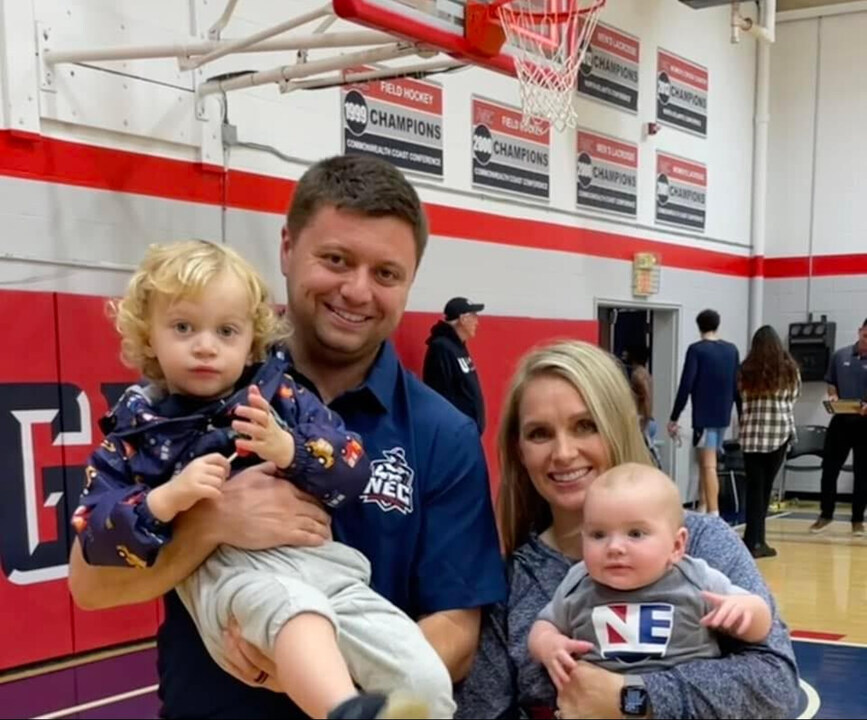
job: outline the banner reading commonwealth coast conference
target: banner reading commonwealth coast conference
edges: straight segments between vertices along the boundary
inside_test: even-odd
[[[507,191],[530,197],[548,199],[550,191],[550,152],[549,148],[550,124],[544,121],[537,121],[527,127],[522,127],[522,114],[520,110],[473,97],[472,102],[472,167],[473,185]]]
[[[657,60],[657,121],[705,137],[707,136],[708,114],[708,96],[709,78],[707,69],[659,48]]]
[[[577,206],[610,212],[632,218],[637,216],[638,195],[637,190],[638,145],[582,129],[578,129],[577,137]]]
[[[443,135],[443,90],[438,84],[411,79],[388,79],[371,81],[346,86],[342,91],[344,152],[378,156],[405,170],[442,179],[444,170]]]
[[[705,165],[664,153],[657,152],[656,222],[703,232],[705,228],[707,203],[707,170]]]
[[[635,113],[638,108],[640,43],[639,39],[599,22],[595,29],[582,63],[578,77],[577,88],[580,95],[595,99]]]

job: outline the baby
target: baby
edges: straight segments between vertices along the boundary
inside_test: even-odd
[[[573,653],[615,672],[642,673],[668,668],[693,659],[718,657],[721,652],[713,631],[722,632],[748,643],[762,642],[771,630],[771,610],[761,597],[747,593],[702,560],[686,556],[687,533],[677,487],[666,475],[652,467],[625,463],[606,472],[589,486],[583,508],[582,545],[583,560],[572,567],[532,627],[528,642],[532,657],[545,666],[558,691],[567,683],[576,662]]]
[[[356,499],[369,480],[370,466],[359,438],[312,393],[292,380],[287,354],[273,346],[285,333],[269,304],[266,284],[244,259],[227,247],[198,240],[151,248],[115,309],[125,362],[140,371],[149,383],[131,387],[100,424],[107,437],[91,457],[86,470],[87,483],[72,521],[86,561],[94,565],[151,566],[164,545],[172,541],[172,520],[201,500],[218,499],[232,467],[262,460],[274,462],[280,474],[333,509]],[[369,588],[370,565],[361,552],[332,541],[319,548],[282,547],[253,552],[222,545],[176,589],[216,663],[230,671],[223,653],[223,633],[234,617],[244,638],[274,659],[281,687],[309,717],[429,717],[451,717],[454,711],[449,673],[414,621]]]

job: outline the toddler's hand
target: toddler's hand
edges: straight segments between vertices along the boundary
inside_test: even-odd
[[[229,474],[230,464],[226,458],[218,453],[212,453],[193,460],[178,474],[168,482],[148,493],[146,501],[153,516],[163,522],[169,522],[179,513],[187,510],[200,500],[219,498],[222,486]]]
[[[254,453],[264,460],[274,462],[279,468],[284,469],[292,463],[295,453],[295,445],[293,436],[280,427],[267,400],[262,395],[255,385],[249,389],[249,405],[240,405],[234,413],[245,420],[235,420],[232,424],[233,429],[245,437],[236,439],[236,447],[239,453]]]

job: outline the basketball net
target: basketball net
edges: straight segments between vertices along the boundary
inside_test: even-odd
[[[496,8],[514,64],[521,91],[524,126],[540,119],[549,121],[557,130],[576,127],[578,119],[575,105],[578,73],[597,24],[598,16],[606,0],[507,0]]]

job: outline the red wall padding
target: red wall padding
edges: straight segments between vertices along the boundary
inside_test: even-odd
[[[86,612],[76,608],[67,590],[65,569],[70,543],[67,518],[75,508],[83,480],[83,467],[91,448],[101,437],[96,423],[125,386],[136,377],[119,362],[117,337],[105,313],[105,298],[49,293],[0,291],[0,317],[4,318],[4,346],[0,356],[0,624],[0,670],[153,635],[161,618],[160,601],[110,611]],[[595,321],[557,321],[482,315],[479,332],[470,347],[481,377],[486,398],[489,426],[484,439],[491,469],[492,490],[498,485],[493,446],[501,400],[518,358],[526,349],[547,339],[566,337],[596,341]],[[438,315],[408,312],[394,338],[399,352],[408,367],[420,375],[428,331]],[[81,425],[89,417],[90,435]]]
[[[501,405],[518,361],[527,350],[546,341],[564,338],[598,342],[597,322],[592,320],[573,321],[494,316],[482,313],[476,337],[467,343],[481,379],[486,406],[487,426],[483,440],[491,474],[492,493],[496,493],[499,483],[496,453],[496,438]],[[406,366],[421,377],[427,338],[431,327],[443,316],[433,313],[406,313],[395,335],[395,342],[401,358]]]

